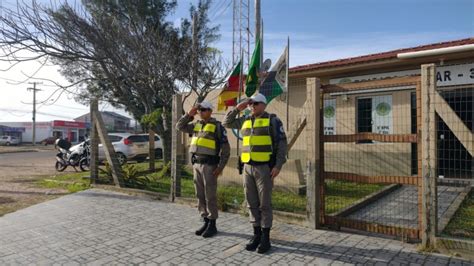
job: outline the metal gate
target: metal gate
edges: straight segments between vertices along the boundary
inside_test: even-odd
[[[418,239],[420,235],[422,206],[421,201],[421,141],[419,132],[421,128],[421,93],[420,76],[409,76],[382,80],[321,86],[322,109],[320,122],[321,128],[320,180],[321,194],[320,218],[323,225],[337,229],[342,227],[397,236],[407,239]]]

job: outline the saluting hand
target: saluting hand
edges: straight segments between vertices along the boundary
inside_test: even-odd
[[[192,107],[188,113],[188,115],[194,117],[197,113],[197,111],[199,107],[199,105],[196,105]]]
[[[237,105],[236,108],[240,111],[244,111],[242,110],[246,109],[249,104],[249,102],[250,101],[246,100],[242,102]]]

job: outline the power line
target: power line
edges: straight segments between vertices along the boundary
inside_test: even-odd
[[[229,2],[225,8],[223,8],[219,14],[214,16],[211,20],[215,20],[219,19],[222,15],[224,15],[232,3],[233,0],[229,0]]]
[[[72,119],[75,117],[71,116],[64,116],[50,113],[44,112],[35,112],[38,114],[55,117],[67,119]],[[9,113],[12,112],[18,112],[28,114],[31,112],[29,111],[17,109],[5,108],[0,108],[0,111]]]
[[[90,110],[86,107],[82,108],[79,108],[67,106],[56,104],[52,105],[53,106],[62,107],[70,109],[78,110],[83,111],[88,111]]]

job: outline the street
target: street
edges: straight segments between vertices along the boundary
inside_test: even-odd
[[[0,181],[13,179],[43,175],[54,174],[55,172],[54,166],[55,160],[55,154],[58,153],[54,150],[41,150],[37,152],[28,152],[10,153],[0,154]]]
[[[54,189],[39,188],[35,183],[42,177],[56,174],[54,166],[56,150],[40,150],[36,152],[28,152],[8,153],[0,154],[0,215],[33,205],[56,197],[65,194],[65,191]],[[75,171],[71,167],[64,172]]]

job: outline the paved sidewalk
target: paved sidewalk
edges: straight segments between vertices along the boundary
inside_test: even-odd
[[[432,265],[470,265],[469,262],[440,255],[427,255],[417,253],[414,245],[405,244],[398,241],[331,231],[313,230],[299,226],[276,223],[272,235],[274,247],[270,253],[265,255],[245,251],[243,247],[250,235],[251,229],[246,218],[236,214],[222,213],[218,221],[219,235],[208,240],[194,235],[194,231],[199,222],[196,210],[187,206],[137,198],[122,194],[99,190],[90,190],[63,197],[27,208],[0,218],[0,265],[11,264],[95,264],[183,264],[257,264],[316,264],[320,265],[359,264],[389,264],[397,265],[410,263]]]

